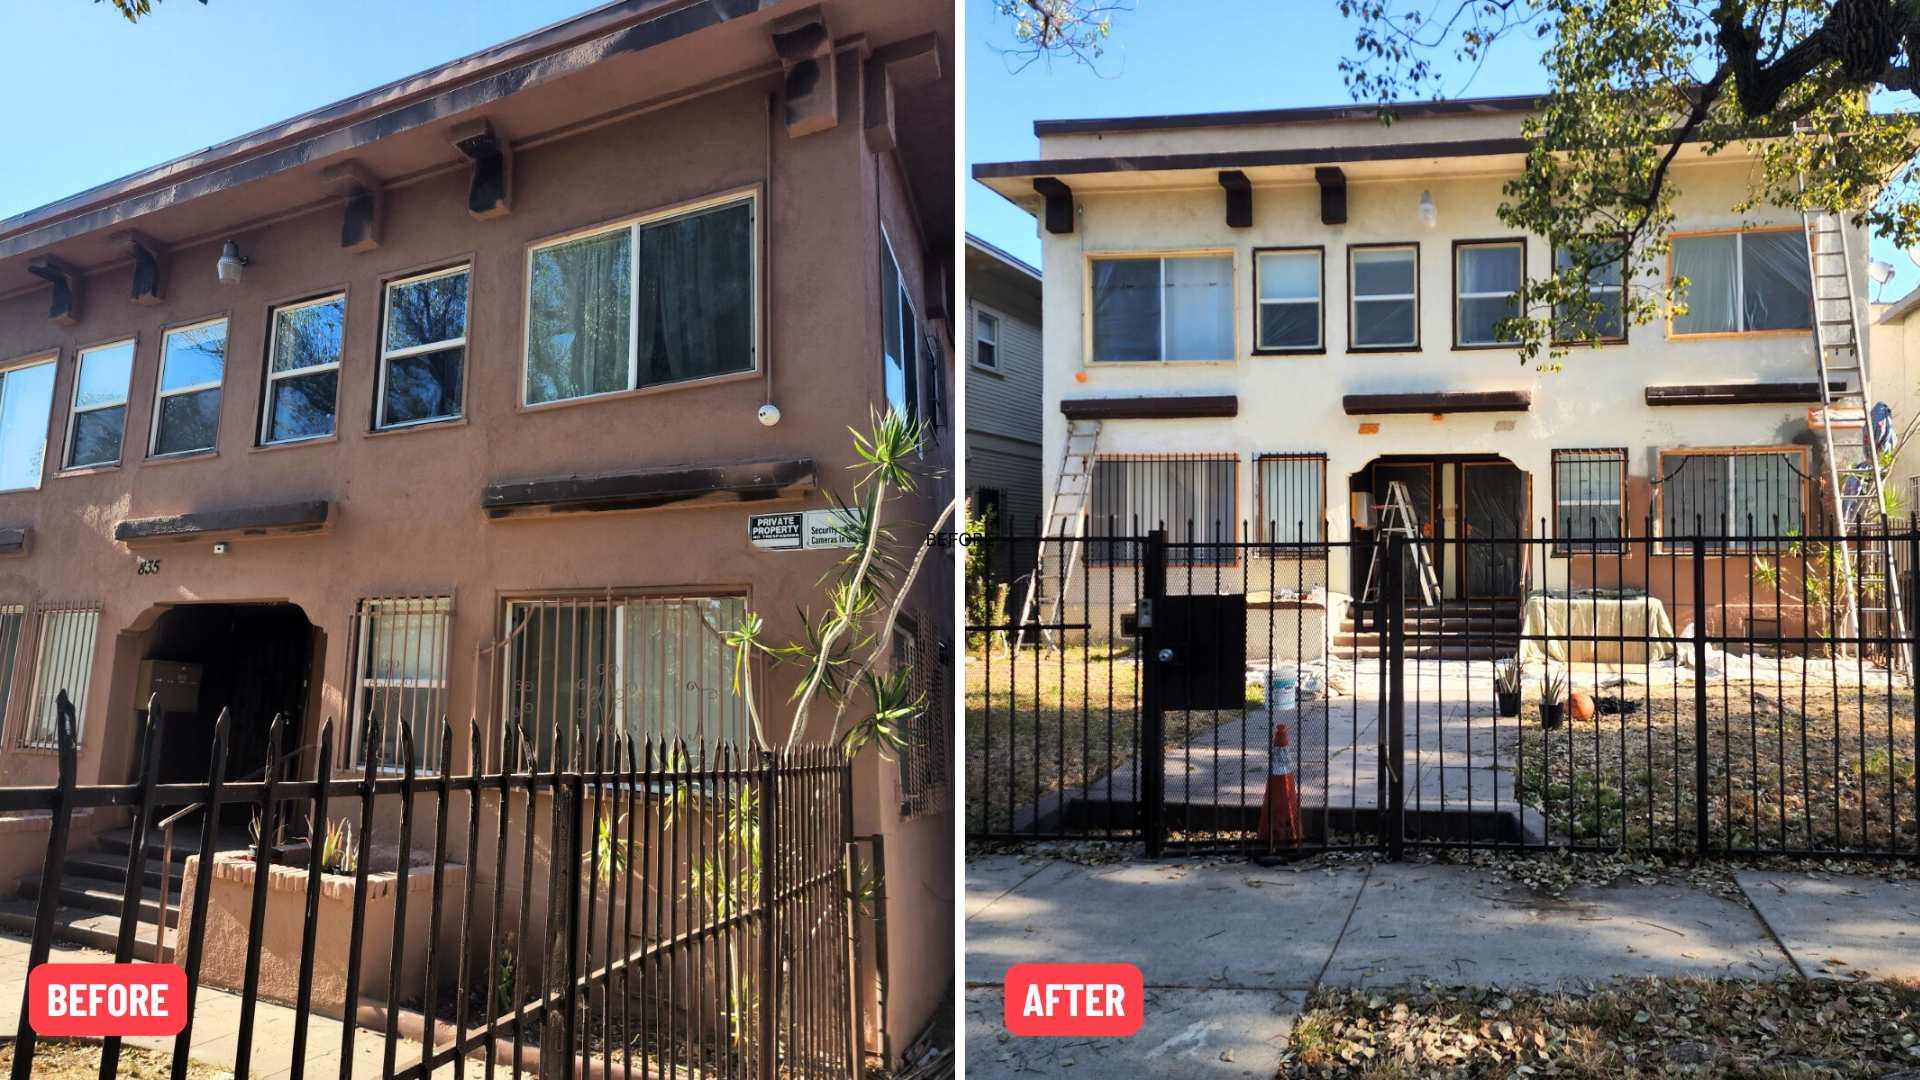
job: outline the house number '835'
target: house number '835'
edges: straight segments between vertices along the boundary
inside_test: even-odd
[[[142,558],[137,560],[136,574],[141,576],[157,574],[161,568],[161,560]]]

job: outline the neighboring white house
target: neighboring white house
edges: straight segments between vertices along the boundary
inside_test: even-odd
[[[1920,286],[1890,304],[1874,304],[1870,343],[1875,394],[1890,405],[1896,417],[1895,432],[1904,433],[1920,410],[1920,319],[1914,316],[1920,309]],[[1895,507],[1904,514],[1920,509],[1920,446],[1900,445],[1887,479],[1888,488],[1900,493]]]
[[[966,483],[972,514],[990,513],[993,531],[1031,534],[1042,516],[1042,448],[1041,271],[982,239],[966,236],[967,321],[964,327],[967,366]]]
[[[1666,556],[1616,555],[1605,537],[1729,524],[1725,551],[1738,554],[1749,514],[1764,534],[1800,529],[1818,509],[1819,438],[1808,422],[1818,398],[1809,269],[1800,214],[1772,207],[1733,211],[1759,164],[1736,146],[1714,156],[1684,147],[1671,174],[1679,217],[1670,266],[1693,281],[1688,315],[1624,330],[1615,343],[1574,348],[1558,372],[1539,371],[1491,333],[1518,282],[1555,258],[1542,238],[1521,235],[1498,219],[1502,183],[1521,172],[1528,98],[1407,105],[1389,127],[1369,108],[1347,107],[1038,123],[1039,159],[975,166],[974,176],[1036,216],[1044,242],[1045,479],[1051,489],[1071,415],[1102,420],[1092,484],[1094,517],[1167,526],[1195,538],[1355,539],[1356,494],[1381,499],[1390,480],[1406,481],[1427,535],[1532,536],[1586,542],[1577,554],[1556,548],[1541,567],[1491,553],[1470,563],[1450,552],[1438,565],[1447,598],[1506,599],[1542,583],[1660,582],[1669,576]],[[1325,568],[1333,592],[1357,592],[1361,573],[1337,547]],[[1865,297],[1865,237],[1850,233],[1855,296]],[[1199,548],[1195,563],[1233,565],[1233,552]],[[1263,589],[1271,568],[1244,566],[1248,591]],[[1618,280],[1594,287],[1617,297]]]

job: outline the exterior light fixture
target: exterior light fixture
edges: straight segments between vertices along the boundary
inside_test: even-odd
[[[229,240],[224,243],[222,252],[217,262],[217,279],[223,284],[234,284],[240,281],[243,268],[251,263],[250,258],[241,254],[235,241]]]
[[[764,426],[773,427],[781,421],[781,410],[774,404],[770,402],[760,406],[757,412],[758,421]]]
[[[1430,229],[1435,227],[1437,223],[1437,209],[1430,191],[1424,190],[1420,194],[1417,211],[1420,222],[1426,227]]]

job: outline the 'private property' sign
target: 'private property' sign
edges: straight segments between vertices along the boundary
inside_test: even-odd
[[[804,550],[845,549],[857,546],[862,526],[860,512],[856,510],[829,509],[773,514],[751,515],[748,524],[748,537],[753,546],[766,550]]]

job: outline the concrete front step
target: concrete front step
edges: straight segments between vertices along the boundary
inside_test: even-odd
[[[121,918],[117,915],[64,907],[59,907],[54,915],[54,940],[114,952],[117,946]],[[17,900],[0,901],[0,928],[30,936],[34,931],[38,906],[33,900]],[[151,962],[161,959],[155,951],[155,924],[144,922],[137,927],[134,951],[134,958]]]
[[[111,854],[99,852],[87,852],[68,856],[63,865],[63,878],[71,883],[79,880],[123,882],[126,876],[127,858],[126,854]],[[158,854],[147,859],[143,867],[142,877],[144,886],[157,889],[163,877]],[[170,878],[170,891],[177,891],[184,870],[183,861],[177,860]]]
[[[63,878],[59,890],[60,903],[65,907],[118,916],[123,910],[123,884],[115,882]],[[142,890],[137,903],[138,917],[144,922],[157,922],[160,909],[158,887]],[[20,884],[21,895],[28,899],[38,899],[43,883],[39,877],[23,878]],[[169,893],[167,909],[170,916],[177,917],[179,912],[178,884]]]

